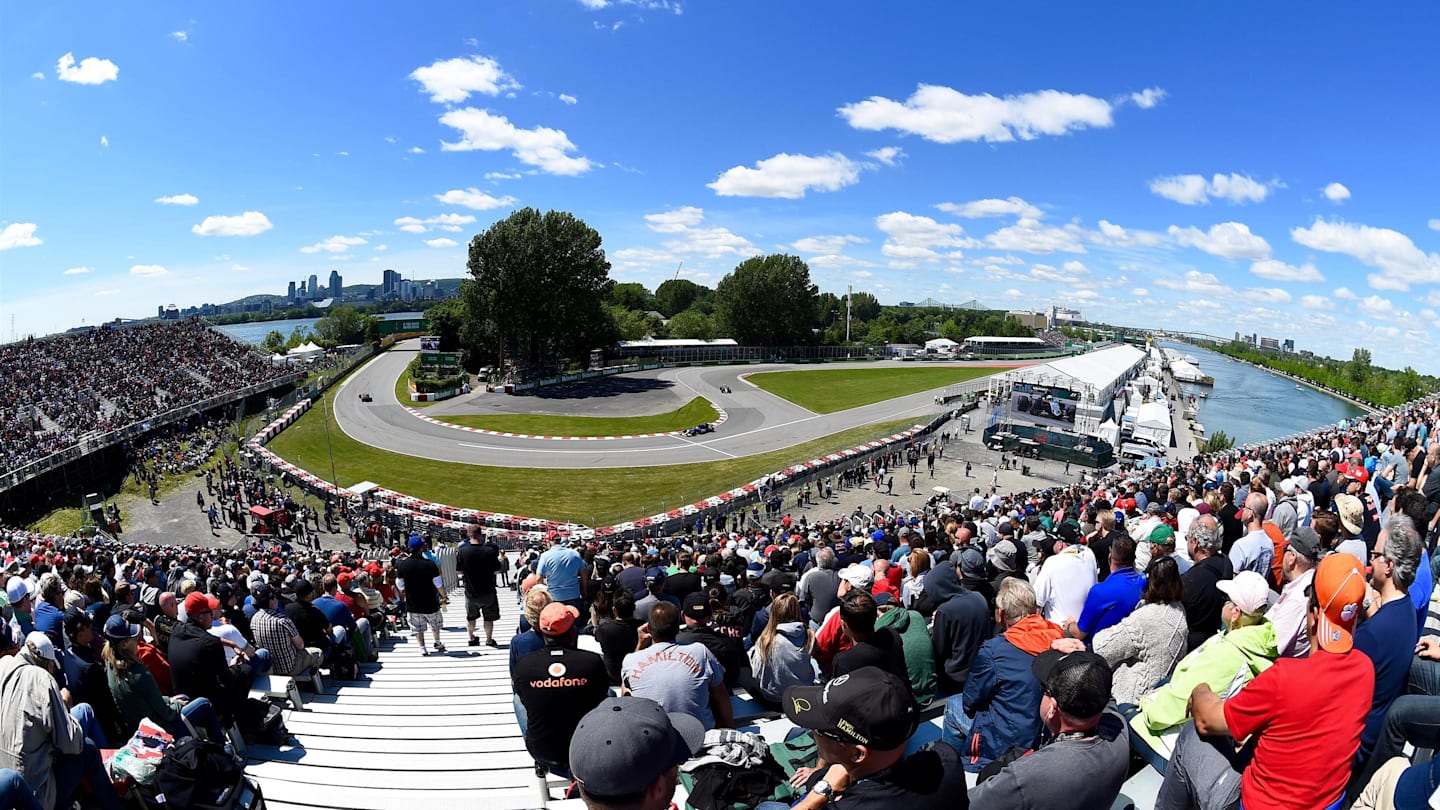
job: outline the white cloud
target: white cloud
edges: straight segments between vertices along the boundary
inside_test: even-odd
[[[388,250],[388,244],[377,244],[372,249],[377,252],[382,252]]]
[[[598,10],[603,9],[611,5],[610,0],[579,0],[581,5],[590,10]]]
[[[165,267],[158,265],[142,265],[138,264],[131,267],[129,271],[131,275],[146,278],[156,278],[165,276],[169,273]]]
[[[45,78],[45,73],[37,71],[31,74],[31,79],[44,80]]]
[[[1099,300],[1101,297],[1099,293],[1093,290],[1085,289],[1069,292],[1066,298],[1077,301],[1092,301]]]
[[[409,233],[421,234],[433,229],[438,229],[457,232],[462,230],[462,226],[476,222],[475,216],[449,213],[424,219],[412,217],[404,217],[394,220],[394,224],[402,231]]]
[[[187,193],[183,193],[177,195],[163,196],[154,200],[157,203],[165,205],[192,206],[198,204],[198,198],[191,194]]]
[[[1268,259],[1253,262],[1251,266],[1251,272],[1260,277],[1277,281],[1318,283],[1325,280],[1323,275],[1317,270],[1313,264],[1307,263],[1298,267],[1276,260]]]
[[[1260,302],[1272,304],[1289,304],[1292,300],[1292,296],[1285,290],[1278,288],[1251,288],[1242,292],[1246,299],[1252,302]]]
[[[86,266],[82,266],[80,267],[73,267],[63,271],[63,275],[69,276],[87,274],[93,272],[93,268]]]
[[[300,253],[313,254],[323,252],[334,254],[345,253],[350,247],[367,244],[367,240],[357,236],[353,237],[341,235],[335,235],[313,245],[300,248]]]
[[[170,33],[170,37],[179,42],[183,43],[188,41],[188,32],[184,30],[178,30]]]
[[[249,267],[238,263],[232,263],[230,266],[231,271],[236,272],[245,272],[249,270]]]
[[[428,240],[425,240],[425,244],[433,248],[451,248],[455,247],[459,244],[451,239],[442,237]]]
[[[452,189],[442,194],[434,195],[435,199],[443,204],[460,206],[482,211],[512,206],[518,201],[513,197],[508,195],[498,198],[492,196],[476,188],[472,187],[464,190]]]
[[[496,96],[503,92],[519,88],[519,84],[501,69],[497,61],[491,58],[482,56],[474,56],[467,58],[457,58],[446,60],[438,60],[428,66],[417,68],[409,76],[419,83],[434,103],[456,103],[464,101],[473,93]]]
[[[800,239],[793,243],[792,247],[801,254],[830,255],[842,253],[846,245],[863,243],[868,240],[854,235],[819,235]]]
[[[933,262],[945,258],[960,258],[959,249],[975,246],[975,241],[965,236],[961,225],[950,223],[941,223],[929,217],[898,211],[876,217],[875,225],[887,237],[881,251],[887,257],[908,263],[920,260]],[[943,256],[938,249],[952,249],[951,253]]]
[[[735,166],[720,174],[714,182],[707,184],[719,196],[761,197],[789,199],[802,199],[809,188],[819,191],[836,191],[859,180],[861,166],[839,153],[821,156],[794,155],[783,153],[757,162],[754,168]]]
[[[1356,306],[1359,311],[1366,316],[1376,320],[1404,323],[1412,319],[1409,313],[1396,307],[1393,302],[1378,295],[1372,295],[1358,301]]]
[[[1366,277],[1371,286],[1379,289],[1406,290],[1413,284],[1440,284],[1440,254],[1424,252],[1407,236],[1395,230],[1318,219],[1310,228],[1293,228],[1290,233],[1295,242],[1312,249],[1348,255],[1365,265],[1381,271]]]
[[[986,236],[985,245],[1002,250],[1013,250],[1041,254],[1060,252],[1087,253],[1079,237],[1080,229],[1074,226],[1054,227],[1045,225],[1035,218],[1021,217],[1015,224],[1000,229]]]
[[[417,146],[412,146],[408,151],[412,154],[424,154],[425,150],[421,147]]]
[[[1185,205],[1207,204],[1211,198],[1226,200],[1234,204],[1263,201],[1269,194],[1271,186],[1260,183],[1247,176],[1231,173],[1227,175],[1217,173],[1208,181],[1202,175],[1191,174],[1157,178],[1150,183],[1150,190],[1157,195]]]
[[[1430,230],[1440,231],[1440,218],[1432,218],[1427,223]]]
[[[94,293],[95,297],[108,297],[118,295],[121,291],[118,289],[111,288],[107,289],[98,290]]]
[[[110,144],[109,145],[108,136],[102,135],[99,142],[102,148],[108,148]]]
[[[990,95],[968,95],[948,87],[922,84],[904,103],[877,95],[839,108],[838,112],[853,128],[872,131],[893,129],[940,143],[971,141],[1004,142],[1035,139],[1043,135],[1062,135],[1077,129],[1113,126],[1112,107],[1108,102],[1091,96],[1048,90],[1000,98]]]
[[[398,142],[399,138],[396,136],[387,136],[383,139],[388,143],[393,144]]]
[[[935,206],[939,210],[964,218],[980,218],[1008,216],[1012,215],[1037,219],[1043,215],[1039,208],[1018,197],[1013,196],[1005,199],[988,198],[964,203],[942,203]]]
[[[209,216],[201,223],[192,227],[192,232],[202,236],[254,236],[271,229],[273,225],[263,213],[256,211],[248,211],[236,216]]]
[[[506,173],[508,172],[488,172],[484,175],[484,179],[494,181],[519,179],[522,175],[518,172]]]
[[[1212,226],[1207,233],[1193,227],[1182,228],[1172,225],[1167,232],[1181,246],[1193,247],[1215,256],[1230,259],[1249,259],[1258,261],[1270,258],[1271,248],[1263,238],[1251,232],[1246,224],[1235,222],[1224,222]]]
[[[1141,298],[1146,298],[1150,296],[1150,291],[1146,288],[1135,288],[1131,290],[1132,297]]]
[[[1093,243],[1114,247],[1128,247],[1137,245],[1151,247],[1160,245],[1163,241],[1163,236],[1157,233],[1141,230],[1125,228],[1102,219],[1098,223],[1099,231],[1090,233],[1088,237]]]
[[[1189,270],[1181,280],[1166,278],[1158,278],[1153,281],[1158,286],[1190,294],[1218,297],[1233,295],[1231,288],[1221,282],[1215,275],[1194,270]]]
[[[568,105],[573,105],[577,103],[578,99],[572,95],[562,93],[558,95],[557,99]]]
[[[1346,287],[1339,287],[1334,290],[1333,295],[1339,299],[1349,301],[1354,301],[1358,300],[1358,296]]]
[[[458,130],[464,135],[458,143],[442,142],[442,151],[495,151],[510,149],[515,158],[550,174],[574,176],[588,172],[595,165],[586,158],[569,154],[577,148],[563,131],[544,127],[529,129],[517,128],[504,117],[482,110],[468,107],[449,111],[440,117],[440,123]]]
[[[110,60],[93,57],[87,57],[77,65],[72,53],[66,53],[57,61],[57,75],[60,80],[79,84],[96,85],[118,79],[118,66]]]
[[[645,215],[646,224],[648,228],[654,231],[664,233],[681,233],[699,224],[703,218],[703,209],[692,206],[686,206],[673,210],[656,214]]]
[[[904,152],[898,147],[894,146],[888,146],[876,150],[864,153],[865,155],[887,166],[893,166],[897,165],[898,161],[906,156]]]
[[[1334,311],[1336,307],[1334,303],[1330,299],[1320,295],[1305,295],[1300,298],[1300,303],[1303,308],[1315,311]]]
[[[1152,87],[1136,93],[1132,93],[1129,97],[1130,100],[1142,109],[1150,109],[1154,107],[1168,95],[1164,89],[1157,87]]]
[[[1337,203],[1350,199],[1351,193],[1346,186],[1338,182],[1332,182],[1323,188],[1323,195],[1332,202]]]
[[[31,247],[41,245],[43,241],[34,235],[38,225],[31,223],[10,223],[0,233],[0,251],[21,247]]]

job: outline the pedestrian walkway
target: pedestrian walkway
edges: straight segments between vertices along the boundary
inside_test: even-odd
[[[325,695],[306,695],[303,710],[286,712],[286,722],[297,744],[292,747],[251,747],[247,772],[260,782],[269,810],[308,808],[374,810],[407,807],[429,810],[499,810],[540,807],[540,786],[513,714],[507,650],[466,646],[463,593],[455,592],[445,613],[445,655],[420,656],[412,635],[396,636],[380,648],[378,664],[362,665],[362,681],[325,682]],[[502,617],[496,628],[496,640],[505,645],[514,634],[520,612],[511,593],[501,590]],[[550,779],[551,796],[560,797],[569,781]],[[580,802],[551,800],[551,808],[578,808]]]

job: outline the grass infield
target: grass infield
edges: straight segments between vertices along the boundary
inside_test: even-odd
[[[349,438],[335,423],[331,402],[335,388],[323,400],[269,443],[271,451],[329,481],[331,468],[322,403],[330,416],[329,439],[340,487],[367,480],[422,499],[461,507],[602,526],[655,514],[723,492],[777,470],[909,428],[920,421],[914,418],[858,427],[786,449],[746,457],[683,465],[605,469],[536,469],[483,466],[433,461],[377,449]]]
[[[532,414],[476,415],[449,415],[435,418],[446,423],[500,432],[546,436],[615,436],[673,432],[717,420],[719,415],[711,403],[703,397],[696,397],[677,410],[651,416],[629,417],[597,417]]]
[[[992,375],[1002,369],[949,367],[925,368],[904,367],[900,368],[860,368],[767,372],[749,375],[746,379],[760,388],[819,414],[832,413]]]

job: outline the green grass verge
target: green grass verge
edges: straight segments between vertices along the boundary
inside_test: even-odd
[[[556,470],[495,467],[431,461],[377,449],[352,440],[331,423],[329,437],[340,486],[347,486],[365,480],[433,502],[525,516],[578,522],[596,526],[651,515],[722,492],[765,474],[910,427],[922,419],[908,419],[859,427],[794,447],[753,456],[684,465],[606,469]],[[331,475],[324,417],[318,405],[269,443],[269,448],[287,460],[330,481]],[[332,394],[327,394],[322,403],[329,410]]]
[[[395,395],[397,400],[403,405],[416,408],[423,408],[431,406],[446,400],[422,401],[411,401],[408,384],[408,374],[402,371],[395,384]]]
[[[531,414],[481,415],[447,415],[439,420],[448,423],[494,431],[533,435],[566,436],[610,436],[668,432],[681,430],[718,419],[719,414],[710,402],[702,397],[696,397],[679,409],[651,416],[633,417],[596,417]]]
[[[760,388],[816,413],[832,413],[991,375],[1001,370],[994,368],[961,368],[955,367],[933,368],[902,367],[898,368],[865,368],[770,372],[749,375],[746,379]]]

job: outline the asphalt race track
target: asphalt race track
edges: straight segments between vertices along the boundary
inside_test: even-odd
[[[917,422],[939,411],[933,400],[941,388],[821,416],[740,380],[741,375],[781,370],[837,368],[833,365],[755,364],[750,365],[672,368],[647,373],[661,384],[647,387],[670,391],[669,399],[680,404],[696,395],[705,397],[729,415],[713,434],[693,439],[671,434],[641,438],[562,441],[472,433],[426,422],[410,412],[394,397],[395,382],[419,349],[419,340],[407,341],[367,362],[338,388],[335,397],[336,424],[352,439],[377,448],[424,459],[491,466],[546,468],[606,468],[685,464],[753,455],[800,444],[848,429],[873,423],[914,417]],[[584,399],[569,399],[562,408],[549,401],[534,401],[533,411],[602,416],[627,415],[623,397],[599,397],[589,410]],[[633,412],[634,416],[657,412],[652,398],[640,395]],[[509,399],[502,411],[515,412],[513,401],[537,399],[482,392],[478,397]],[[847,365],[843,367],[896,367],[895,361]],[[360,393],[371,393],[373,402],[361,402]],[[720,393],[721,385],[730,386],[732,393]]]

